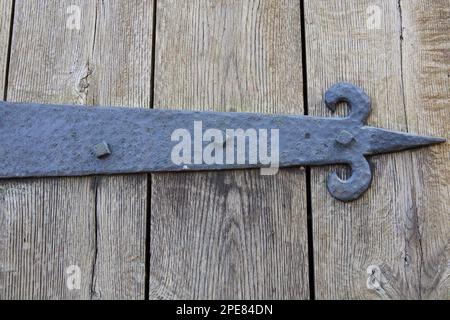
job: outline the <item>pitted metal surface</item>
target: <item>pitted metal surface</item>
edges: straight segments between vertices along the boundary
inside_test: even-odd
[[[327,188],[333,196],[343,201],[350,201],[359,197],[370,185],[372,178],[371,168],[365,157],[376,154],[390,152],[443,142],[444,139],[390,131],[365,125],[370,111],[370,98],[359,88],[349,83],[340,83],[331,87],[325,94],[325,105],[334,112],[338,102],[346,102],[350,109],[349,117],[333,118],[287,115],[266,115],[251,113],[204,112],[106,107],[93,107],[0,102],[0,178],[13,178],[55,176],[73,176],[106,174],[173,171],[220,170],[229,169],[263,167],[267,165],[260,162],[252,163],[194,163],[187,165],[175,164],[170,156],[176,142],[172,141],[171,136],[176,129],[185,129],[194,137],[194,122],[201,122],[203,130],[216,129],[225,133],[227,129],[264,129],[269,131],[276,128],[279,132],[279,167],[337,164],[346,164],[352,167],[352,176],[343,182],[334,172],[328,177]],[[251,151],[247,150],[247,160]],[[222,147],[228,146],[228,140]]]

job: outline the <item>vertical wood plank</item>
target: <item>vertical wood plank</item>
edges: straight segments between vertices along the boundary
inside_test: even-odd
[[[0,279],[0,297],[4,299],[11,298],[62,298],[79,299],[102,298],[144,298],[144,285],[146,186],[146,176],[127,176],[129,177],[39,179],[2,182],[2,196],[0,204],[0,221],[2,250],[0,257],[3,272]],[[152,2],[144,2],[135,8],[119,1],[16,1],[16,7],[8,89],[8,98],[13,101],[33,101],[51,103],[100,104],[112,104],[149,105],[147,92],[151,90],[146,68],[151,65],[151,32]],[[73,270],[67,269],[71,264],[79,267],[82,282],[79,289],[69,290],[66,284],[73,274]],[[67,28],[67,20],[74,11],[67,10],[72,6],[77,6],[81,12],[80,30]]]
[[[417,1],[400,1],[403,31],[402,57],[405,100],[405,107],[407,118],[408,130],[422,134],[429,134],[449,138],[450,124],[450,0],[440,0],[431,2],[421,0]],[[415,187],[412,191],[417,199],[413,209],[417,211],[420,257],[420,297],[424,299],[450,299],[450,172],[449,164],[450,146],[448,142],[429,149],[425,149],[412,153]]]
[[[6,78],[8,53],[10,33],[10,29],[12,16],[12,0],[7,0],[0,3],[0,94],[3,99],[5,93],[4,91]]]
[[[257,170],[212,173],[158,174],[153,176],[152,184],[150,286],[150,299],[183,298],[191,299],[290,298],[309,298],[305,172],[299,168],[280,171],[277,175],[262,177]],[[275,112],[303,114],[300,5],[298,1],[180,1],[161,0],[157,3],[155,71],[155,108],[180,108],[206,110]]]
[[[437,173],[423,169],[417,159],[425,159],[436,172],[443,169],[445,158],[444,146],[435,146],[424,150],[377,156],[372,158],[374,166],[374,179],[371,187],[361,199],[351,203],[342,203],[332,198],[326,190],[325,183],[328,173],[336,168],[312,168],[312,202],[316,296],[321,299],[356,298],[360,299],[421,298],[433,297],[437,289],[435,281],[440,282],[448,271],[448,229],[439,229],[439,234],[424,241],[423,231],[433,229],[433,222],[448,217],[448,201],[435,199],[429,202],[424,194],[429,187],[437,194],[448,192],[448,183],[435,181]],[[310,115],[330,116],[323,103],[323,92],[332,84],[339,81],[352,82],[364,88],[372,99],[372,111],[368,124],[391,129],[429,134],[438,133],[432,128],[440,124],[431,120],[444,115],[442,107],[429,105],[425,111],[420,100],[411,100],[410,91],[419,89],[424,83],[411,81],[409,91],[405,82],[405,49],[402,11],[396,1],[305,1],[308,94]],[[431,121],[421,128],[410,126],[410,117]],[[448,79],[446,85],[440,86],[448,100]],[[411,40],[411,50],[421,44]],[[438,200],[440,204],[425,208]],[[422,217],[431,215],[431,221]],[[423,249],[426,242],[430,249]],[[425,250],[429,252],[428,258],[424,254]],[[443,211],[434,210],[438,207]]]
[[[112,105],[136,107],[151,107],[151,77],[153,0],[146,0],[137,2],[114,0],[112,1],[98,1],[96,12],[96,26],[91,59],[88,66],[89,74],[85,82],[87,104],[100,105]],[[97,205],[96,209],[97,235],[97,245],[93,281],[94,298],[109,299],[145,299],[145,258],[147,203],[147,174],[104,177],[97,177]]]
[[[55,299],[59,298],[86,299],[91,296],[91,273],[94,260],[95,248],[95,189],[90,178],[65,178],[55,179],[13,180],[0,183],[3,189],[1,203],[1,231],[3,248],[0,257],[3,269],[0,295],[2,299]],[[79,84],[90,54],[95,8],[89,3],[74,2],[81,10],[82,15],[80,31],[66,28],[66,9],[71,4],[57,1],[16,1],[10,67],[8,78],[8,100],[13,101],[30,101],[54,103],[64,102],[77,103]],[[80,289],[69,290],[66,284],[68,277],[73,275],[76,280],[78,270],[81,277]]]

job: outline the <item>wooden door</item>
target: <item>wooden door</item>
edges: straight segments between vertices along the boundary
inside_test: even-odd
[[[275,176],[261,176],[258,170],[191,173],[174,173],[12,180],[0,180],[0,299],[355,299],[450,299],[450,191],[449,148],[447,143],[427,148],[373,157],[374,179],[371,188],[359,200],[345,204],[330,197],[324,183],[331,169],[346,175],[344,167],[284,168]],[[108,106],[281,113],[332,116],[323,104],[323,92],[336,81],[349,81],[361,86],[373,99],[369,124],[389,129],[446,137],[450,128],[450,1],[282,0],[142,0],[134,2],[115,0],[3,0],[0,4],[0,91],[4,100]],[[345,108],[339,108],[339,116],[345,115]]]

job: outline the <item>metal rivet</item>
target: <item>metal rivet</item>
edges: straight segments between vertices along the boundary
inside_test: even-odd
[[[100,143],[95,145],[93,148],[93,152],[96,157],[100,159],[100,158],[104,158],[110,155],[111,153],[111,151],[108,144],[104,141]]]
[[[342,130],[339,134],[337,138],[336,137],[336,142],[338,142],[340,144],[345,145],[345,146],[350,144],[353,141],[354,137],[351,133],[345,130]]]

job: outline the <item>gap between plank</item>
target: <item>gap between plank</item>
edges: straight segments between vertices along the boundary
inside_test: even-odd
[[[145,281],[144,300],[149,300],[150,276],[150,250],[151,216],[151,212],[152,178],[151,180],[152,175],[148,173],[147,178],[147,193],[146,228],[145,251]],[[152,40],[151,75],[151,79],[150,108],[154,110],[154,95],[155,67],[156,40],[157,0],[153,0],[153,9],[152,32]]]
[[[15,8],[15,0],[12,0],[11,16],[10,25],[9,36],[9,40],[7,54],[4,83],[4,95],[3,100],[7,102],[8,88],[8,81],[9,75],[10,63],[12,47],[13,30],[14,26]]]
[[[306,165],[306,182],[307,204],[307,227],[308,249],[309,286],[310,296],[310,300],[315,300],[315,285],[314,264],[313,233],[312,199],[311,198],[311,167]],[[300,0],[301,22],[301,30],[302,52],[302,65],[303,87],[304,115],[309,115],[308,102],[307,70],[306,47],[305,15],[304,0]]]

